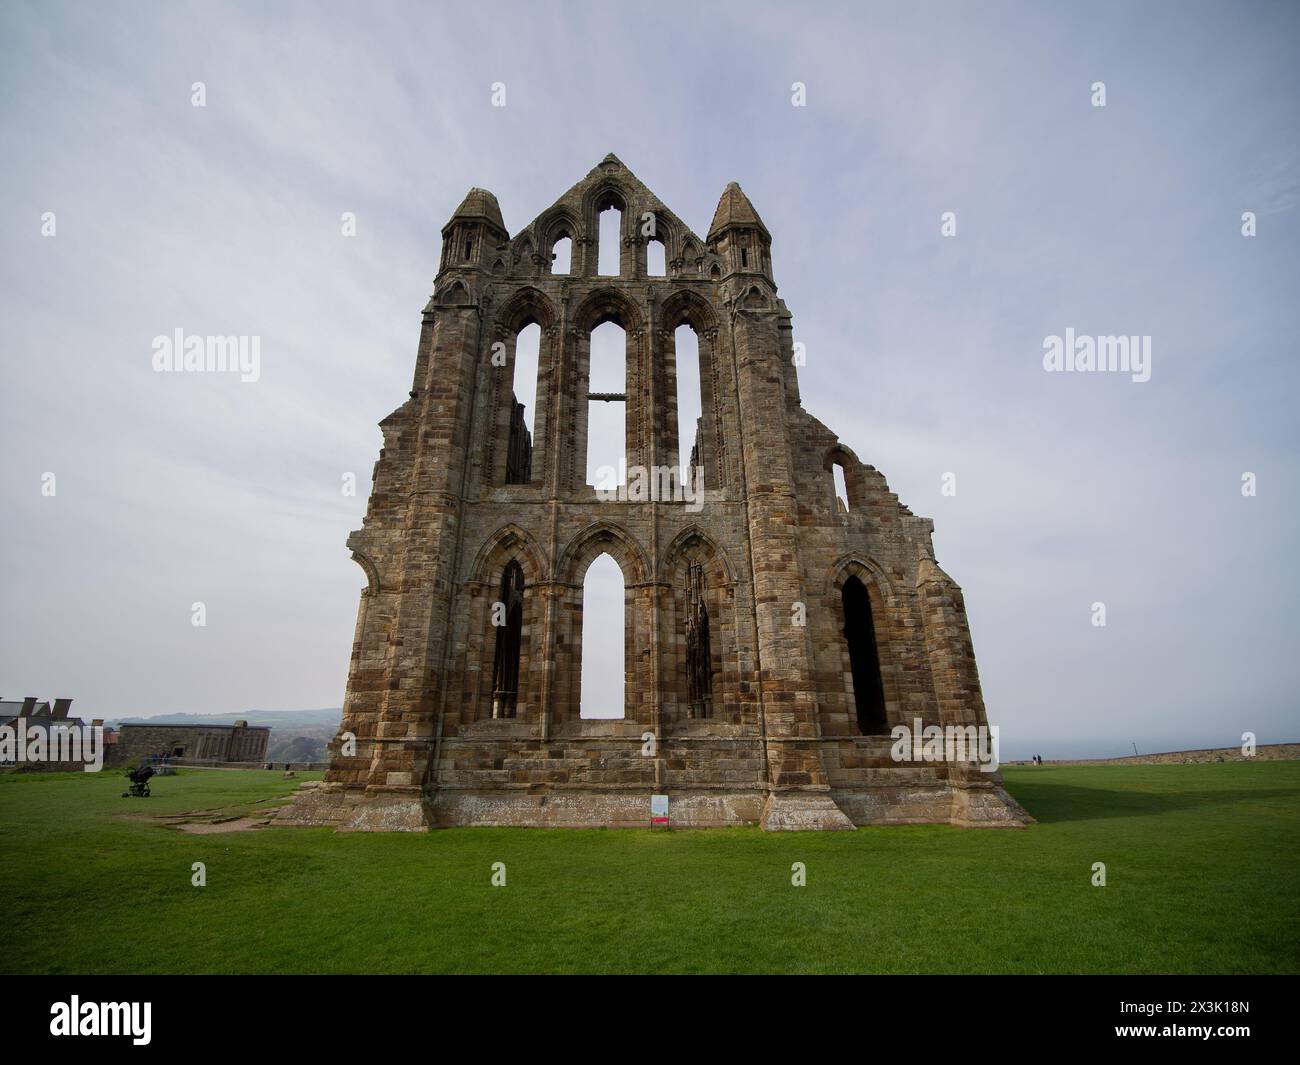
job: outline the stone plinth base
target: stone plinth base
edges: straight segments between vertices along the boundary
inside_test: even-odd
[[[348,789],[340,785],[317,782],[305,782],[295,794],[291,803],[279,810],[273,825],[294,827],[332,827],[341,831],[427,831],[431,826],[431,806],[418,788]]]
[[[998,778],[982,786],[954,787],[953,794],[951,822],[962,827],[1024,827],[1035,820],[1025,809],[1010,796]]]
[[[578,789],[541,792],[508,791],[464,791],[440,789],[432,799],[435,823],[439,827],[471,825],[488,826],[617,828],[650,826],[650,795],[648,791],[596,792]],[[670,826],[696,828],[737,826],[757,823],[764,799],[760,792],[675,792],[669,788]]]
[[[331,827],[341,831],[426,831],[432,828],[477,826],[572,828],[633,828],[650,826],[649,792],[558,789],[542,791],[441,789],[423,796],[417,788],[351,788],[323,782],[305,782],[276,816],[276,826]],[[716,828],[759,824],[766,831],[812,831],[845,830],[864,825],[944,823],[968,827],[1022,827],[1034,820],[996,781],[960,785],[898,786],[824,792],[679,791],[669,788],[671,826],[681,828]]]
[[[763,808],[760,824],[764,831],[807,831],[852,830],[855,826],[828,793],[790,792],[775,792],[769,794]]]
[[[947,823],[965,827],[1023,827],[1034,820],[996,781],[981,785],[961,786],[944,785],[931,787],[890,786],[857,790],[832,790],[835,801],[856,826]]]

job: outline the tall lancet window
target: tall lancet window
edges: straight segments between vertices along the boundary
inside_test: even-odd
[[[711,717],[711,678],[712,670],[709,619],[704,597],[703,565],[694,562],[687,567],[686,659],[688,677],[689,714],[692,719]]]
[[[674,345],[676,382],[678,462],[681,467],[682,482],[697,490],[704,489],[704,485],[695,484],[696,467],[703,464],[702,430],[702,381],[698,337],[692,325],[680,324],[674,332]]]
[[[515,717],[518,704],[522,634],[523,597],[525,583],[522,569],[517,561],[512,560],[504,569],[497,602],[493,604],[493,622],[496,634],[493,680],[492,715],[494,719]]]
[[[616,321],[606,321],[591,331],[589,339],[589,351],[586,483],[600,490],[608,491],[626,483],[627,427],[627,338],[624,329]]]
[[[845,624],[843,632],[849,651],[854,698],[859,731],[866,736],[888,732],[882,675],[879,662],[877,641],[868,590],[856,576],[851,576],[842,587],[842,600]]]
[[[597,273],[602,276],[621,276],[622,211],[618,201],[609,198],[603,205],[599,207],[597,261]]]
[[[531,478],[532,458],[532,425],[535,421],[536,393],[541,327],[535,322],[531,322],[516,335],[513,371],[513,381],[508,438],[506,484],[528,484]]]
[[[599,555],[589,566],[583,579],[581,625],[579,716],[583,719],[616,719],[625,717],[626,701],[626,641],[628,610],[623,573],[617,562],[607,552]]]

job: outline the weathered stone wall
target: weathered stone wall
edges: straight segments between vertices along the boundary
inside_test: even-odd
[[[439,824],[643,824],[652,791],[670,794],[677,824],[763,823],[768,828],[847,828],[865,821],[1024,822],[996,779],[956,765],[897,766],[879,736],[860,733],[840,590],[853,577],[865,584],[875,626],[888,723],[985,723],[960,590],[933,561],[930,523],[904,508],[882,478],[801,408],[789,313],[775,292],[768,231],[738,186],[728,186],[705,240],[694,234],[612,155],[512,239],[491,193],[473,189],[444,230],[442,266],[424,314],[411,397],[380,425],[385,437],[364,526],[347,541],[366,574],[345,703],[343,731],[355,737],[355,753],[338,741],[324,784],[302,791],[288,821],[416,830]],[[688,324],[699,336],[703,507],[676,501],[601,501],[585,480],[591,330],[611,319],[626,331],[626,461],[654,469],[679,462],[675,329]],[[604,552],[621,566],[625,590],[625,716],[616,722],[580,719],[583,578],[590,563]],[[526,580],[516,716],[493,720],[494,603],[510,563],[518,563]],[[517,336],[531,322],[541,331],[529,483],[506,484]],[[686,667],[686,570],[701,566],[710,626],[711,702],[707,716],[691,717]],[[619,276],[597,276],[598,216],[611,203],[622,210]],[[550,273],[552,247],[565,235],[574,241],[570,274]],[[647,239],[664,243],[667,276],[646,276]],[[850,495],[847,514],[835,502],[831,463],[843,464]]]
[[[145,757],[169,755],[196,762],[240,762],[264,764],[271,728],[263,726],[230,726],[147,724],[121,724],[117,743],[107,748],[113,766],[135,765]],[[178,748],[183,752],[178,756],[174,755]]]

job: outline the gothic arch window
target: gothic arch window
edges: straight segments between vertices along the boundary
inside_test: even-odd
[[[612,188],[605,188],[593,202],[596,217],[597,249],[597,274],[604,276],[620,276],[622,272],[622,245],[625,203],[621,195]]]
[[[666,640],[663,650],[664,683],[662,693],[665,709],[681,720],[721,719],[735,724],[739,717],[734,573],[722,552],[697,526],[687,526],[667,547],[661,569]]]
[[[715,313],[709,302],[691,289],[679,288],[663,301],[661,320],[670,331],[663,335],[662,346],[665,386],[661,424],[665,443],[660,452],[669,464],[694,479],[682,482],[696,488],[720,489],[725,483],[726,446],[718,431],[719,405],[715,387],[713,339],[717,325]]]
[[[513,262],[517,264],[521,263],[530,264],[533,256],[533,246],[531,241],[526,233],[517,242],[513,254]],[[525,269],[528,268],[526,264]]]
[[[678,456],[684,482],[691,485],[697,467],[703,466],[703,411],[701,367],[698,336],[693,326],[684,322],[675,329],[674,338]]]
[[[835,496],[835,508],[837,513],[848,513],[850,508],[849,503],[849,494],[845,474],[845,468],[842,461],[836,460],[831,465]]]
[[[537,322],[532,321],[519,330],[514,341],[514,357],[512,361],[512,381],[506,473],[506,484],[528,484],[531,478],[533,430],[536,422],[536,401],[541,329]]]
[[[721,271],[720,267],[716,262],[710,267],[710,271],[709,275],[712,280],[718,280],[721,276]]]
[[[862,466],[847,448],[837,444],[823,456],[823,468],[827,471],[826,490],[829,494],[829,504],[833,513],[840,515],[856,511],[864,504],[868,488]]]
[[[713,661],[711,648],[710,619],[706,602],[704,566],[698,562],[691,562],[687,568],[686,610],[685,629],[689,716],[695,720],[712,717],[712,683]]]
[[[470,303],[470,295],[468,289],[460,279],[454,281],[444,289],[438,299],[438,303],[444,305],[464,305]]]
[[[549,361],[553,357],[551,333],[555,319],[554,307],[542,291],[530,285],[517,289],[496,312],[490,349],[484,351],[490,401],[490,421],[486,433],[484,461],[485,482],[492,486],[539,482],[542,456],[534,451],[546,437],[548,399],[546,388]],[[504,361],[498,357],[499,345],[505,345]]]
[[[651,277],[663,277],[667,275],[666,249],[662,239],[656,236],[648,239],[646,247],[646,276]]]
[[[697,260],[699,257],[699,252],[693,242],[688,239],[685,244],[682,251],[682,267],[685,272],[693,273],[697,273],[699,269],[699,264]]]
[[[600,553],[587,568],[583,581],[581,624],[581,659],[579,717],[585,719],[619,719],[625,716],[625,623],[626,609],[623,571],[609,553]]]
[[[572,270],[572,249],[573,243],[571,237],[567,234],[563,234],[557,238],[552,247],[550,273],[554,275],[569,275]]]
[[[855,574],[846,580],[841,590],[844,621],[843,636],[847,644],[850,659],[853,693],[858,729],[864,735],[876,735],[888,732],[883,685],[875,627],[868,590]]]
[[[612,489],[626,482],[627,422],[626,332],[616,321],[608,320],[593,328],[589,336],[589,364],[586,402],[587,412],[586,483],[598,489]]]
[[[619,276],[621,272],[621,242],[622,212],[616,205],[610,204],[599,213],[597,272],[603,276]]]
[[[493,670],[492,713],[493,719],[516,717],[519,696],[525,580],[522,568],[517,560],[511,560],[504,568],[499,588],[498,598],[492,605],[494,627],[496,632]]]

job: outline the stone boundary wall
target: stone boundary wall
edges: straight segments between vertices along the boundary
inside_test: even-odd
[[[1240,747],[1231,747],[1167,752],[1103,759],[1044,759],[1043,765],[1072,765],[1181,764],[1240,761],[1300,760],[1300,743],[1278,744],[1257,745],[1255,756],[1248,758],[1243,756]],[[1029,759],[1003,762],[1004,765],[1033,765]]]
[[[269,726],[248,726],[242,723],[229,726],[177,724],[153,724],[147,723],[121,723],[118,732],[118,738],[109,755],[113,766],[132,765],[147,757],[171,755],[177,747],[183,751],[175,760],[231,764],[241,762],[263,765],[271,731]]]

